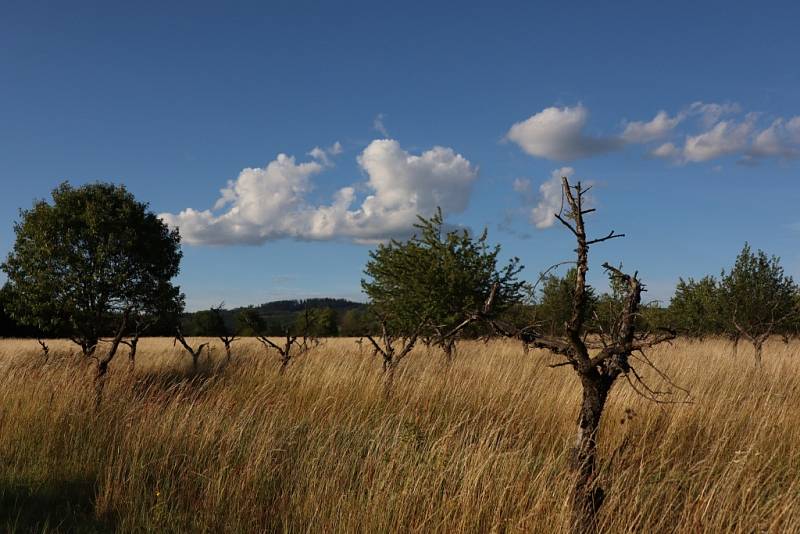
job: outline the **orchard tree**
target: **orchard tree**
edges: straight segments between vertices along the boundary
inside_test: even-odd
[[[721,300],[721,292],[718,281],[712,276],[706,276],[697,281],[691,278],[687,280],[679,279],[674,295],[671,300],[669,310],[671,321],[675,328],[684,335],[701,338],[707,335],[717,335],[727,333],[725,316]]]
[[[785,274],[778,257],[774,256],[768,257],[766,253],[760,250],[754,253],[746,242],[729,273],[722,272],[720,285],[722,302],[729,322],[729,329],[751,342],[754,348],[757,365],[761,366],[763,345],[770,335],[788,333],[794,326],[798,317],[798,288],[791,276]]]
[[[216,337],[223,343],[226,355],[226,362],[230,363],[232,355],[232,345],[239,337],[239,330],[229,326],[224,316],[224,303],[220,303],[218,306],[196,312],[192,318],[193,327],[196,335]]]
[[[500,313],[520,300],[523,283],[516,278],[522,268],[517,258],[511,259],[505,266],[498,268],[499,245],[490,247],[486,230],[476,238],[466,230],[445,231],[441,209],[429,219],[419,217],[419,223],[415,225],[420,233],[403,242],[395,240],[372,251],[365,269],[366,279],[362,280],[362,287],[370,299],[377,316],[385,323],[388,330],[400,335],[430,336],[443,350],[448,361],[452,359],[457,337],[475,318],[475,312],[480,309],[491,289],[497,287],[493,312]],[[426,322],[423,333],[416,329],[422,317]]]
[[[178,274],[181,255],[178,230],[172,230],[124,187],[108,183],[95,183],[74,187],[65,182],[52,192],[52,203],[42,200],[35,202],[31,209],[21,211],[19,220],[15,225],[16,241],[2,268],[7,273],[12,296],[8,308],[18,321],[54,335],[66,335],[79,346],[85,356],[97,359],[97,378],[102,379],[134,316],[159,315],[166,310],[170,313],[183,308],[183,296],[171,280]],[[108,335],[114,335],[110,347],[104,355],[97,356],[99,339]]]

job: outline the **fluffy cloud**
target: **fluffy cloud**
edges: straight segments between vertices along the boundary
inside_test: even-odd
[[[666,136],[684,119],[685,115],[682,113],[670,118],[667,112],[662,110],[658,112],[654,118],[648,122],[642,122],[640,121],[627,123],[624,131],[622,137],[626,142],[633,143],[644,143],[660,139]]]
[[[559,160],[570,160],[594,155],[622,148],[626,145],[649,144],[647,154],[652,157],[667,159],[680,164],[705,162],[728,156],[739,156],[739,163],[754,164],[765,158],[800,158],[800,117],[774,119],[770,125],[759,130],[760,113],[743,114],[742,107],[734,103],[713,103],[695,102],[672,115],[661,109],[650,121],[626,121],[622,132],[617,136],[593,137],[585,134],[589,111],[582,105],[560,108],[550,107],[511,127],[506,138],[516,143],[527,153],[533,156]]]
[[[528,154],[553,160],[562,160],[567,161],[617,150],[623,146],[624,141],[617,137],[594,137],[585,133],[584,129],[588,119],[588,109],[579,103],[577,106],[560,108],[554,107],[547,108],[524,121],[514,124],[505,137],[517,144]]]
[[[796,116],[788,120],[781,118],[775,119],[770,126],[757,134],[754,139],[750,153],[751,157],[772,157],[795,158],[800,156],[800,116]]]
[[[185,242],[192,244],[258,244],[275,239],[288,238],[313,240],[348,239],[359,242],[370,242],[407,234],[415,223],[417,214],[430,215],[438,205],[447,213],[461,212],[466,208],[478,170],[466,159],[449,148],[435,147],[418,155],[407,153],[395,140],[375,140],[367,146],[357,160],[368,177],[365,187],[369,194],[357,205],[357,184],[342,188],[335,193],[330,204],[318,206],[310,205],[305,198],[314,187],[310,179],[330,165],[329,156],[342,151],[338,144],[326,150],[317,149],[311,150],[312,161],[299,163],[291,156],[280,154],[264,168],[243,170],[236,180],[230,181],[212,210],[200,211],[188,208],[177,214],[161,214],[162,219],[171,226],[178,227]]]
[[[707,131],[695,136],[687,136],[682,153],[684,160],[692,162],[702,162],[737,153],[743,151],[748,145],[750,137],[754,130],[756,116],[749,113],[743,122],[730,121],[721,121]]]

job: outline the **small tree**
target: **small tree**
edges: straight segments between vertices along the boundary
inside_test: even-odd
[[[178,230],[171,230],[143,203],[138,202],[124,187],[105,183],[95,183],[75,188],[64,182],[52,192],[53,203],[38,200],[30,210],[21,210],[19,222],[15,223],[16,241],[2,268],[7,274],[13,298],[8,307],[16,319],[50,334],[65,335],[79,345],[84,355],[97,360],[97,381],[101,382],[125,332],[130,315],[152,309],[154,304],[169,303],[169,307],[183,307],[183,295],[170,281],[178,274],[181,255]],[[114,335],[106,355],[95,355],[99,339],[105,335]]]
[[[195,348],[188,343],[183,334],[180,325],[176,329],[176,334],[173,343],[179,342],[185,350],[191,357],[192,361],[192,373],[196,374],[199,368],[199,360],[204,349],[209,346],[209,342],[202,343]]]
[[[497,286],[495,313],[500,313],[520,299],[520,291],[523,283],[516,279],[521,267],[517,258],[513,258],[502,269],[497,269],[500,246],[490,247],[486,230],[476,238],[465,230],[445,231],[442,213],[440,209],[431,219],[421,217],[416,227],[421,233],[404,242],[395,240],[372,251],[365,270],[368,279],[362,280],[362,286],[378,315],[390,324],[391,330],[411,336],[422,317],[428,317],[428,322],[422,335],[431,337],[444,352],[448,362],[452,359],[457,337],[465,327],[462,323],[480,307],[493,286]]]
[[[238,339],[239,331],[229,326],[224,315],[224,303],[220,303],[218,306],[196,312],[192,318],[193,327],[198,334],[205,336],[217,337],[223,344],[226,356],[226,362],[230,363],[232,356],[231,348],[233,343]]]
[[[380,325],[380,336],[367,335],[366,337],[373,346],[373,355],[380,355],[382,358],[385,394],[388,398],[391,394],[394,381],[395,373],[401,361],[409,354],[416,344],[420,332],[426,323],[426,319],[420,319],[416,327],[410,336],[398,336],[392,333],[390,324],[385,318],[378,316],[378,322]],[[401,342],[399,348],[397,346],[397,341]]]
[[[763,345],[770,335],[784,333],[790,330],[798,316],[798,289],[791,276],[786,276],[777,256],[768,257],[761,249],[754,253],[746,243],[729,273],[721,272],[721,299],[730,325],[735,333],[740,335],[750,341],[754,347],[756,364],[761,367]]]
[[[706,276],[696,281],[691,278],[687,280],[679,279],[674,295],[671,300],[669,310],[672,323],[678,331],[687,336],[702,338],[707,335],[717,335],[726,333],[725,317],[722,306],[720,286],[714,276]]]
[[[263,346],[266,351],[274,350],[279,353],[280,363],[279,374],[284,374],[293,358],[302,354],[309,350],[307,339],[307,334],[303,333],[303,341],[298,341],[299,335],[294,335],[289,327],[285,327],[285,337],[282,344],[275,343],[264,334],[266,327],[266,323],[256,310],[250,308],[243,311],[240,317],[241,321],[247,324],[257,339]]]

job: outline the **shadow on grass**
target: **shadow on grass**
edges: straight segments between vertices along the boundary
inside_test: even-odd
[[[15,483],[10,483],[0,480],[0,531],[11,533],[31,533],[52,532],[75,533],[98,533],[115,532],[111,522],[99,520],[94,514],[94,483],[82,480],[54,481],[39,485]]]
[[[169,369],[139,373],[132,379],[132,389],[135,395],[140,398],[148,398],[157,397],[165,399],[178,395],[189,395],[195,397],[199,397],[205,394],[209,388],[223,378],[225,368],[202,365],[195,371]]]

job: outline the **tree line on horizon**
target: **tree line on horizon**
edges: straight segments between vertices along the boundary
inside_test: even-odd
[[[466,246],[484,247],[475,257],[491,260],[490,270],[495,268],[500,247],[488,252],[487,233],[475,237],[464,231],[444,232],[443,213],[438,212],[430,219],[422,218],[417,230],[421,233],[404,243],[395,241],[372,252],[365,273],[373,278],[361,283],[372,303],[363,303],[334,298],[313,298],[302,300],[281,300],[225,310],[224,304],[193,312],[183,311],[183,297],[175,287],[171,312],[148,324],[145,333],[152,336],[173,336],[176,322],[186,336],[199,337],[238,336],[282,336],[289,332],[296,335],[304,333],[318,337],[362,337],[379,332],[379,317],[389,304],[398,312],[405,324],[393,325],[396,330],[410,333],[423,301],[428,313],[437,313],[436,321],[422,337],[429,344],[446,333],[442,331],[466,307],[477,308],[477,301],[467,303],[469,290],[478,287],[478,300],[488,291],[486,284],[492,274],[475,263],[461,265],[439,280],[424,280],[434,274],[447,273],[447,268],[425,266],[420,260],[421,243],[429,248],[444,243],[454,250],[458,247],[464,260]],[[680,335],[692,338],[715,336],[731,339],[735,347],[743,340],[751,343],[759,360],[764,343],[771,334],[787,339],[800,334],[800,289],[791,277],[786,275],[778,257],[754,250],[746,243],[729,271],[722,270],[719,277],[708,275],[698,279],[680,278],[670,302],[665,306],[656,301],[642,306],[638,319],[643,329],[673,328]],[[549,335],[562,335],[570,313],[577,270],[569,266],[561,275],[553,269],[541,274],[533,284],[520,282],[515,277],[523,269],[516,258],[506,266],[506,275],[514,284],[500,311],[504,319],[515,324],[536,324],[538,330]],[[34,318],[15,311],[13,278],[9,279],[0,289],[0,338],[33,338],[70,337],[69,330],[77,326],[53,319],[53,309],[40,314],[51,316]],[[610,329],[623,297],[623,289],[613,277],[609,282],[610,291],[599,293],[587,284],[587,323],[597,332]],[[136,202],[123,188],[106,183],[76,189],[63,185],[54,192],[54,199],[64,198],[65,193],[112,195],[124,192],[128,202]],[[375,281],[381,277],[378,267],[397,270],[396,278],[404,280],[400,291],[390,294]],[[33,217],[48,204],[39,201],[33,210],[22,212],[29,226],[45,224]],[[98,320],[96,337],[113,336],[114,327]],[[485,336],[486,331],[473,327],[459,331],[459,338]],[[455,338],[440,344],[447,354],[453,351]],[[174,233],[172,254],[179,254],[179,236]],[[18,244],[24,227],[17,223]],[[253,318],[258,318],[259,328],[253,329]],[[6,273],[13,263],[5,262]]]

